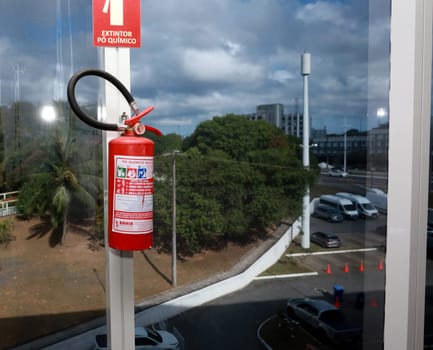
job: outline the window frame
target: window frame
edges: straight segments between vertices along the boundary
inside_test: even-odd
[[[389,112],[390,117],[389,140],[389,158],[387,240],[385,303],[384,349],[422,349],[424,345],[425,286],[426,272],[426,237],[428,197],[428,181],[430,134],[430,116],[432,52],[432,12],[433,8],[431,0],[391,0],[391,35]]]

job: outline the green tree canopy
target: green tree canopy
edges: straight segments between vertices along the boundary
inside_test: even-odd
[[[229,241],[245,242],[255,238],[252,232],[263,232],[265,227],[277,223],[288,215],[298,215],[301,207],[301,199],[305,190],[306,183],[314,180],[315,174],[305,170],[299,157],[299,140],[285,135],[281,130],[263,121],[250,121],[242,116],[231,114],[201,123],[191,136],[184,140],[182,147],[183,153],[176,157],[177,182],[178,242],[184,254],[192,254],[204,248],[211,247]],[[168,248],[170,243],[171,221],[171,196],[173,156],[157,157],[156,163],[157,179],[155,187],[155,221],[156,241],[162,246]]]
[[[23,217],[30,217],[34,215],[49,219],[52,230],[51,241],[53,245],[64,242],[68,222],[70,215],[76,219],[95,215],[97,199],[100,195],[102,186],[101,169],[101,162],[88,157],[88,153],[80,151],[79,146],[66,136],[56,135],[53,141],[45,144],[41,149],[41,157],[37,157],[29,164],[32,168],[31,174],[20,189],[18,200],[18,210]]]

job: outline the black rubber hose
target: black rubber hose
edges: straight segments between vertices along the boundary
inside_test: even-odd
[[[137,111],[136,103],[134,99],[126,87],[115,77],[109,73],[101,70],[95,69],[87,69],[76,72],[70,79],[68,83],[67,90],[67,95],[68,101],[71,107],[74,112],[82,121],[91,126],[101,130],[118,131],[120,127],[116,124],[112,124],[100,122],[83,112],[77,102],[75,94],[75,90],[77,82],[82,78],[86,76],[97,76],[109,81],[118,89],[128,102],[133,109]]]

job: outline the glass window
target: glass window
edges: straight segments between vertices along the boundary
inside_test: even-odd
[[[430,285],[433,275],[433,267],[432,263],[433,255],[433,185],[432,178],[433,173],[432,171],[433,163],[432,159],[433,153],[433,141],[432,143],[433,134],[431,130],[433,124],[431,121],[430,128],[429,157],[428,195],[427,227],[426,229],[427,237],[426,249],[427,251],[426,274],[425,303],[424,339],[424,347],[426,348],[433,347],[433,324],[432,320],[433,316],[433,292]],[[433,87],[432,89],[432,96],[433,94]]]
[[[190,348],[218,349],[249,339],[245,346],[251,349],[259,348],[258,325],[269,326],[269,333],[259,335],[266,343],[282,330],[269,322],[272,318],[295,325],[297,340],[306,329],[285,317],[287,298],[320,298],[342,309],[363,331],[357,345],[381,349],[383,341],[387,191],[389,37],[390,1],[241,1],[211,0],[204,2],[142,2],[142,48],[131,50],[131,91],[142,109],[153,104],[156,110],[143,122],[163,131],[164,137],[148,136],[155,142],[154,243],[152,249],[134,252],[134,295],[139,311],[244,272],[280,238],[291,244],[274,262],[256,274],[273,277],[254,279],[216,300],[189,311],[199,298],[180,306],[183,314],[165,313],[170,307],[158,309],[157,318],[180,331]],[[73,72],[86,67],[103,68],[102,50],[92,46],[92,8],[88,0],[68,0],[21,2],[0,0],[0,141],[0,252],[0,324],[5,331],[0,340],[0,348],[8,349],[105,315],[107,291],[104,240],[104,200],[101,132],[81,123],[73,114],[66,100],[66,85]],[[338,236],[341,248],[300,247],[303,231],[300,219],[306,184],[310,192],[312,215],[321,195],[345,192],[360,196],[368,209],[379,209],[379,217],[361,218],[353,203],[333,202],[340,210],[324,219],[311,216],[311,232],[321,231]],[[325,131],[317,153],[312,146],[310,170],[304,168],[299,136],[303,134],[303,81],[300,71],[300,58],[305,49],[311,53],[312,61],[309,90],[310,127]],[[85,78],[77,86],[80,104],[92,115],[101,117],[102,85],[97,79]],[[291,129],[275,125],[284,111],[294,117]],[[346,147],[342,139],[347,127],[359,126],[359,133],[348,133]],[[268,110],[247,120],[259,105],[270,105]],[[322,162],[341,171],[333,172],[315,167]],[[302,347],[315,339],[314,335],[303,339]],[[294,338],[286,337],[287,348],[291,347]],[[306,274],[300,277],[286,277],[295,273]],[[295,253],[307,253],[301,259]]]
[[[0,250],[0,295],[1,299],[0,320],[2,330],[0,349],[6,349],[78,324],[105,314],[105,267],[102,216],[103,199],[102,184],[101,133],[84,125],[73,116],[66,101],[66,82],[75,69],[99,66],[98,52],[87,39],[91,32],[91,8],[88,1],[55,1],[13,2],[0,0],[0,32],[0,159],[1,163],[0,188]],[[87,91],[86,109],[96,114],[98,100],[95,86],[85,84],[82,88]]]

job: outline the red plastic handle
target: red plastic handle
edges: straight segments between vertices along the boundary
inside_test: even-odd
[[[131,118],[125,120],[124,123],[125,124],[131,127],[134,127],[140,120],[142,118],[154,110],[154,106],[151,106],[146,109],[137,115]],[[162,132],[159,130],[153,127],[145,125],[145,129],[151,132],[152,132],[158,136],[162,136]]]
[[[132,126],[140,121],[141,117],[142,118],[154,110],[154,107],[152,106],[150,107],[149,107],[137,115],[131,118],[125,120],[124,123],[125,124],[129,126]]]

